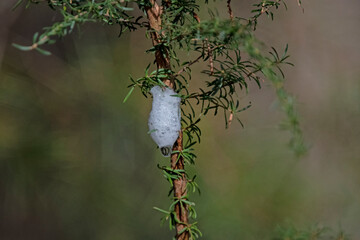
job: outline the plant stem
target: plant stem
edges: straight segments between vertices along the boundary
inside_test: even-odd
[[[158,46],[161,42],[161,38],[160,33],[162,28],[161,25],[161,21],[162,7],[158,5],[158,3],[154,0],[148,0],[152,7],[145,7],[146,14],[149,21],[150,35],[151,33],[152,42],[154,47]],[[167,49],[157,49],[155,53],[155,59],[157,66],[158,69],[170,69],[170,58]],[[163,80],[166,85],[172,88],[174,88],[174,81],[171,79],[166,79],[164,80]]]
[[[178,233],[182,231],[186,227],[188,223],[188,208],[184,203],[181,207],[180,201],[175,207],[176,216],[180,223],[176,223],[176,233],[177,231],[176,240],[189,240],[189,235],[187,231],[186,231],[179,235]],[[183,172],[181,178],[174,180],[173,179],[174,193],[175,200],[183,198],[187,195],[187,187],[186,189],[187,182],[185,174]],[[184,169],[184,161],[183,157],[179,157],[177,153],[171,155],[171,169]],[[179,136],[175,144],[174,143],[173,151],[181,152],[183,148],[183,144],[182,131],[180,131]]]
[[[149,0],[151,7],[145,7],[145,9],[149,23],[151,34],[152,41],[154,48],[160,43],[161,21],[162,7],[154,0]],[[178,221],[176,224],[176,240],[189,240],[189,231],[182,231],[188,224],[188,208],[186,204],[180,204],[180,200],[175,206],[175,211],[176,217]],[[179,136],[173,147],[173,151],[177,151],[178,152],[171,155],[171,168],[184,170],[184,161],[183,157],[177,155],[181,152],[183,148],[183,144],[182,131],[180,131]],[[179,199],[183,199],[187,194],[186,186],[187,184],[185,173],[183,173],[180,179],[173,180],[174,201]],[[158,49],[155,53],[155,60],[158,69],[170,69],[170,58],[168,52],[161,51]],[[174,81],[171,79],[164,79],[163,81],[168,87],[174,88]]]

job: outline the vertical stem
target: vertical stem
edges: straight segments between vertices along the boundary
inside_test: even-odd
[[[149,21],[149,26],[151,31],[151,35],[152,41],[154,47],[160,44],[161,42],[161,37],[160,33],[162,28],[161,25],[161,21],[162,7],[158,5],[156,1],[154,0],[148,0],[152,7],[145,7],[146,14]],[[169,69],[171,68],[170,63],[170,59],[168,51],[165,48],[161,49],[158,48],[155,53],[155,60],[158,69]],[[168,86],[172,88],[174,88],[174,81],[171,79],[164,79],[163,82]]]
[[[231,20],[232,22],[234,17],[233,12],[231,6],[231,0],[227,0],[227,4],[228,12]]]
[[[189,233],[186,231],[181,234],[179,234],[186,226],[188,223],[188,209],[186,205],[181,206],[179,202],[175,207],[176,217],[181,222],[176,224],[176,233],[177,231],[176,240],[189,240]],[[181,199],[187,195],[187,187],[186,189],[187,182],[186,178],[185,173],[182,173],[182,177],[179,179],[173,180],[174,191],[174,195],[175,199]],[[184,161],[183,157],[178,158],[178,153],[176,153],[171,155],[171,169],[184,169]],[[179,136],[175,144],[174,143],[173,151],[182,151],[183,147],[183,140],[182,131],[180,131]]]
[[[160,44],[161,21],[162,7],[157,4],[156,0],[149,0],[151,7],[145,7],[145,9],[151,30],[151,35],[153,46]],[[181,205],[180,203],[175,205],[175,209],[176,217],[179,222],[176,225],[176,240],[189,240],[189,233],[186,231],[180,234],[181,231],[187,226],[188,222],[188,208],[186,204]],[[183,173],[181,178],[173,181],[173,187],[175,200],[182,199],[186,196],[187,192],[186,188],[187,182],[185,174]],[[158,69],[171,69],[170,58],[167,50],[164,49],[155,51],[155,59]],[[179,159],[178,153],[171,154],[171,168],[184,170],[184,160],[181,156]],[[179,136],[173,147],[173,151],[182,151],[183,145],[182,131],[180,131]],[[164,79],[163,81],[168,87],[174,88],[174,81],[171,79]],[[166,51],[165,53],[162,51]]]

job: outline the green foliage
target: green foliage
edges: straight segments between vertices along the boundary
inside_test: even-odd
[[[184,149],[178,153],[179,158],[183,157],[187,165],[195,164],[196,156],[193,152],[193,146],[201,141],[201,131],[198,125],[202,117],[210,113],[217,115],[219,111],[223,112],[226,128],[231,124],[233,117],[241,123],[239,114],[250,107],[251,103],[241,103],[237,98],[237,93],[243,90],[248,92],[249,82],[254,81],[260,89],[262,79],[268,79],[274,87],[280,104],[287,117],[282,126],[293,134],[289,144],[298,156],[305,152],[302,135],[293,97],[284,90],[284,74],[281,68],[285,65],[292,65],[288,60],[288,45],[281,55],[276,49],[272,48],[269,54],[265,54],[259,40],[255,38],[254,33],[260,16],[267,15],[273,20],[275,14],[271,11],[282,5],[286,6],[285,1],[281,0],[271,1],[263,0],[254,5],[253,15],[250,19],[238,18],[221,19],[209,10],[209,18],[200,20],[197,15],[201,8],[195,0],[172,0],[163,2],[162,23],[157,45],[147,50],[148,53],[159,53],[170,60],[171,69],[159,69],[149,70],[154,67],[151,62],[145,69],[145,76],[135,79],[130,76],[131,83],[129,92],[125,98],[124,103],[129,98],[135,87],[139,88],[145,97],[154,85],[164,86],[163,79],[171,79],[175,85],[175,90],[182,99],[182,126],[185,139]],[[142,21],[143,16],[132,16],[135,5],[145,12],[146,8],[151,6],[150,1],[142,0],[135,1],[125,0],[67,0],[33,1],[29,0],[28,3],[45,3],[53,10],[61,13],[62,19],[51,26],[44,28],[43,34],[34,34],[32,45],[28,46],[13,45],[21,50],[36,50],[46,55],[51,54],[39,47],[46,44],[51,44],[55,42],[54,37],[63,37],[71,33],[76,26],[88,22],[99,22],[111,25],[120,25],[120,34],[127,30],[131,31],[141,28],[146,28],[148,34],[155,32],[146,21]],[[189,200],[189,195],[178,199],[174,199],[168,210],[156,209],[165,214],[163,220],[168,221],[171,230],[180,221],[176,218],[175,209],[176,204],[189,210],[189,216],[196,220],[195,204]],[[195,181],[195,177],[189,177],[184,170],[176,170],[166,167],[159,167],[172,187],[174,180],[186,175],[188,192],[195,192],[198,187]],[[207,79],[199,89],[190,88],[192,66],[199,62],[208,62],[208,66],[202,71]],[[187,231],[192,239],[198,238],[201,234],[195,222],[186,225],[183,231]],[[186,52],[197,56],[192,60],[178,58],[178,52]]]
[[[51,44],[55,43],[55,39],[52,37],[63,37],[71,33],[76,25],[82,24],[88,22],[102,22],[110,25],[114,24],[118,24],[122,27],[121,31],[125,31],[127,29],[132,30],[136,28],[135,26],[142,25],[140,21],[141,18],[134,19],[126,13],[134,9],[128,7],[129,1],[117,1],[107,0],[103,1],[67,0],[55,0],[49,1],[41,0],[37,1],[33,0],[28,0],[27,7],[31,3],[46,3],[52,10],[59,12],[62,16],[62,20],[55,23],[51,26],[43,28],[44,32],[40,35],[37,33],[34,34],[33,41],[31,46],[23,46],[16,44],[12,44],[21,50],[31,50],[35,49],[46,55],[50,53],[39,48],[39,46],[46,44]],[[22,0],[20,0],[17,5],[21,4]]]

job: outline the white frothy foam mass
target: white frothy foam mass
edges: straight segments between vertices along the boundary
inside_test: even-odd
[[[163,89],[162,87],[158,86],[154,86],[150,91],[153,96],[152,109],[149,117],[148,124],[150,133],[152,138],[159,147],[164,157],[170,156],[173,145],[178,137],[181,126],[181,119],[180,104],[181,98],[173,96],[177,94],[172,89],[168,88]]]

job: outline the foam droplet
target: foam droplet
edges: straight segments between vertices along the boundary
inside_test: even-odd
[[[172,147],[179,135],[179,132],[181,128],[181,117],[180,104],[181,98],[172,95],[176,95],[173,89],[167,88],[164,89],[159,86],[154,86],[150,91],[153,96],[152,110],[151,110],[148,122],[149,130],[152,138],[159,147],[164,157],[170,156]]]

